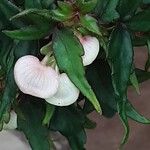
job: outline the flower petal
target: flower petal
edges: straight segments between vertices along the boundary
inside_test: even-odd
[[[78,98],[79,94],[79,90],[77,88],[71,81],[68,77],[67,75],[68,74],[62,73],[59,78],[59,83],[60,81],[57,93],[52,97],[45,100],[49,103],[57,106],[67,106],[73,104]]]
[[[99,52],[99,47],[100,49],[99,44],[99,42],[97,38],[96,37],[84,36],[86,37],[81,37],[79,38],[82,45],[83,45],[84,51],[84,55],[82,57],[84,66],[90,65],[96,58]]]
[[[23,93],[38,97],[43,98],[47,98],[52,96],[57,92],[58,84],[58,75],[54,69],[50,67],[42,65],[37,57],[29,55],[28,55],[20,58],[16,63],[14,69],[14,74],[15,80],[19,88]]]

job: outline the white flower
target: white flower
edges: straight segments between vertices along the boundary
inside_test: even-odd
[[[4,124],[3,129],[5,130],[12,129],[16,129],[17,127],[17,114],[13,111],[11,111],[10,116],[10,121],[6,124]]]
[[[21,57],[16,63],[14,69],[14,76],[16,83],[21,91],[26,94],[27,94],[41,98],[45,98],[44,99],[51,97],[57,92],[58,86],[58,75],[54,69],[41,63],[37,57],[29,55],[28,55]]]
[[[79,91],[75,85],[73,84],[65,73],[61,73],[63,74],[60,74],[59,79],[59,85],[57,93],[52,97],[51,97],[45,100],[49,103],[57,106],[67,106],[72,104],[77,100],[79,95]]]
[[[98,39],[95,37],[86,36],[82,37],[79,37],[79,39],[84,49],[84,55],[82,57],[83,61],[83,65],[86,66],[91,64],[96,58],[99,52],[99,50],[100,48]]]

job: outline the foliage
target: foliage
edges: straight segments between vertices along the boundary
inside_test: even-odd
[[[50,131],[58,131],[67,138],[72,150],[83,150],[86,142],[86,135],[85,128],[92,128],[96,125],[86,116],[96,109],[99,113],[108,118],[112,117],[118,113],[125,130],[123,139],[120,145],[120,148],[127,142],[129,134],[129,125],[128,120],[129,118],[140,123],[146,124],[150,124],[150,120],[139,114],[130,102],[127,96],[128,87],[132,85],[138,90],[140,83],[150,79],[150,74],[149,70],[150,64],[150,17],[149,0],[72,0],[14,0],[10,1],[6,0],[0,0],[0,78],[4,85],[0,91],[1,100],[0,103],[0,127],[2,128],[4,123],[8,123],[10,110],[12,109],[18,114],[18,129],[24,132],[33,150],[51,150],[53,145],[49,135]],[[41,59],[43,56],[40,50],[44,45],[44,49],[48,45],[49,52],[52,50],[58,66],[61,72],[65,72],[80,91],[80,96],[77,102],[71,106],[63,107],[50,107],[47,112],[48,105],[42,99],[26,95],[19,91],[15,83],[13,73],[14,65],[19,58],[25,55],[31,54]],[[100,51],[96,60],[90,66],[83,67],[81,56],[85,54],[82,46],[76,35],[89,35],[97,37],[100,43]],[[145,71],[135,67],[134,60],[134,52],[133,50],[135,46],[147,46],[148,52],[148,58],[145,65]]]

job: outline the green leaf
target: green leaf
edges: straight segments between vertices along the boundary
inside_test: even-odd
[[[61,29],[63,30],[58,30],[53,38],[53,48],[55,57],[60,70],[64,71],[69,77],[72,81],[88,99],[94,106],[97,111],[101,113],[101,109],[96,97],[93,91],[87,81],[85,77],[85,73],[84,68],[82,62],[81,56],[83,55],[83,48],[77,38],[73,33],[73,32],[67,29]]]
[[[46,36],[47,34],[48,36],[49,31],[49,27],[42,26],[42,27],[33,26],[30,26],[26,27],[19,29],[11,31],[5,30],[2,32],[4,33],[8,36],[14,39],[23,40],[33,40],[40,39]]]
[[[68,20],[72,18],[74,14],[73,15],[73,10],[72,5],[68,4],[70,3],[64,2],[59,1],[58,3],[58,7],[54,10],[51,11],[52,15],[52,18],[57,21],[63,22]]]
[[[126,105],[126,112],[128,117],[137,122],[144,124],[150,124],[150,119],[148,119],[143,116],[136,111],[138,110],[134,110],[136,109],[131,105],[133,104],[129,103],[129,100]]]
[[[133,15],[136,10],[140,5],[142,1],[143,0],[131,0],[133,1],[129,0],[119,0],[119,2],[117,8],[118,11],[121,17],[122,18],[123,18],[129,15]]]
[[[20,12],[19,8],[17,7],[11,2],[7,0],[0,0],[0,12],[3,13],[4,16],[7,20],[8,22],[10,18]],[[20,27],[24,26],[24,23],[21,21],[13,21],[12,24],[16,27]],[[0,21],[2,19],[1,17]]]
[[[150,31],[150,20],[149,18],[150,14],[150,10],[146,9],[148,10],[142,10],[144,11],[140,12],[130,19],[127,23],[127,25],[129,28],[130,29],[133,31],[146,32]]]
[[[135,72],[136,70],[136,75],[139,83],[143,82],[150,79],[150,72],[149,72],[136,68]]]
[[[76,108],[72,106],[68,107],[59,107],[59,109],[57,108],[53,117],[50,124],[50,129],[56,131],[58,131],[68,139],[70,145],[72,150],[83,150],[86,142],[86,134],[83,127],[84,125],[84,118],[82,113]]]
[[[112,80],[116,95],[117,95],[121,97],[125,95],[126,93],[127,87],[127,83],[128,83],[131,71],[131,69],[133,61],[133,51],[132,44],[131,40],[130,35],[126,30],[120,27],[118,27],[113,31],[111,35],[110,40],[108,51],[108,60],[109,60],[112,72]]]
[[[124,127],[124,135],[121,142],[120,146],[120,150],[124,145],[124,143],[125,145],[127,141],[129,136],[129,132],[130,132],[128,120],[126,112],[126,99],[121,99],[117,100],[118,102],[118,112],[121,120]]]
[[[148,57],[145,65],[145,69],[147,72],[150,67],[150,40],[147,40],[147,45],[148,53]]]
[[[10,18],[12,20],[27,16],[33,15],[37,15],[41,17],[43,17],[48,20],[51,20],[52,16],[49,10],[42,9],[42,10],[34,8],[30,8],[32,9],[27,9],[23,11],[22,11],[19,13]],[[37,22],[39,23],[39,19]]]
[[[146,4],[150,4],[150,0],[143,0],[143,3]]]
[[[116,94],[121,97],[122,95],[123,97],[126,93],[128,83],[131,71],[131,69],[133,61],[133,51],[132,44],[131,40],[130,35],[123,27],[117,27],[112,33],[110,37],[110,41],[108,49],[108,60],[109,60],[112,72],[112,80],[115,91]]]
[[[80,18],[80,22],[82,26],[86,28],[88,30],[92,32],[97,34],[101,34],[99,28],[98,24],[96,19],[88,15],[84,15],[86,16],[81,16]]]
[[[119,14],[116,10],[117,5],[119,0],[101,0],[101,1],[99,0],[97,3],[97,7],[95,9],[95,13],[96,13],[98,17],[100,22],[111,22],[119,18]]]
[[[136,36],[136,33],[133,33],[132,37],[133,35],[133,45],[136,46],[143,46],[147,45],[147,40],[150,39],[150,35],[147,33],[139,33],[139,35],[137,34]]]
[[[118,3],[118,0],[109,0],[107,4],[107,6],[104,11],[101,17],[104,22],[111,22],[119,18],[119,14],[116,10],[116,7]]]
[[[132,64],[133,62],[133,51],[132,44],[131,40],[130,35],[126,29],[123,29],[125,28],[121,26],[117,26],[113,31],[110,37],[110,42],[108,48],[108,57],[109,63],[111,67],[112,73],[112,81],[116,96],[116,99],[118,107],[118,112],[121,120],[124,126],[125,131],[123,139],[121,143],[121,147],[126,143],[128,138],[129,132],[129,128],[128,121],[126,113],[126,107],[125,109],[126,103],[126,99],[128,83],[130,77]]]
[[[5,15],[8,20],[9,20],[9,18],[16,14],[20,11],[19,8],[14,5],[14,4],[7,0],[0,0],[0,9]]]
[[[38,41],[19,41],[17,45],[16,44],[16,48],[14,52],[15,59],[17,60],[21,57],[27,55],[37,55],[38,53]]]
[[[53,2],[56,0],[42,0],[42,5],[47,8],[49,8],[50,5],[54,3]]]
[[[0,107],[0,122],[2,125],[5,121],[6,123],[6,118],[5,118],[8,111],[9,113],[10,109],[12,103],[16,97],[16,92],[17,88],[14,80],[13,72],[13,68],[11,68],[8,72],[6,76],[5,86],[3,94],[1,98]]]
[[[60,1],[56,2],[58,3],[58,6],[61,11],[65,14],[70,13],[72,13],[72,6],[68,3]]]
[[[41,0],[25,0],[25,9],[33,8],[37,8],[41,9],[42,7]]]
[[[138,94],[140,94],[139,84],[138,81],[135,71],[133,71],[133,72],[130,76],[130,81],[133,86]]]
[[[41,124],[45,125],[48,125],[49,126],[50,121],[53,115],[55,110],[55,106],[47,103],[46,106],[46,111],[44,119],[43,118],[43,123]]]
[[[11,50],[13,46],[13,41],[5,35],[2,33],[0,33],[0,64],[4,72],[7,72],[7,68],[8,64],[7,62],[9,61]]]
[[[13,69],[15,61],[20,57],[24,55],[31,54],[35,54],[35,46],[37,45],[34,41],[28,42],[24,41],[18,42],[19,41],[12,43],[14,44],[13,47],[12,47],[8,49],[8,48],[10,45],[5,46],[6,50],[5,48],[6,52],[7,50],[11,52],[10,53],[7,57],[6,62],[5,62],[7,66],[6,69],[6,77],[5,86],[2,97],[1,96],[0,111],[0,121],[1,123],[5,122],[5,117],[8,111],[10,111],[11,104],[12,104],[16,97],[17,92],[17,88],[16,84],[14,80],[14,76]]]
[[[86,75],[87,79],[95,93],[99,102],[100,102],[102,109],[102,114],[107,117],[112,117],[115,113],[117,108],[116,107],[115,95],[114,90],[112,85],[111,76],[111,71],[109,66],[106,60],[103,60],[99,59],[97,60],[89,66],[87,66],[86,71]],[[84,111],[88,113],[92,111],[93,111],[93,107],[89,106],[90,104],[85,101]]]
[[[36,99],[34,103],[28,102],[29,103],[24,103],[20,104],[20,107],[24,116],[25,119],[22,119],[22,118],[18,116],[17,125],[18,123],[18,128],[19,130],[24,132],[25,135],[29,141],[30,144],[32,148],[32,150],[50,150],[49,135],[48,129],[44,126],[42,126],[42,122],[44,115],[41,105],[42,107],[43,105],[37,103],[36,101],[39,101],[39,98],[38,100]],[[30,102],[33,98],[26,96],[27,97],[23,99],[23,101],[27,101],[30,100]]]
[[[87,117],[86,116],[84,124],[84,128],[88,129],[92,129],[96,128],[96,122],[95,122],[91,120]]]
[[[81,0],[76,0],[76,4],[82,14],[85,14],[91,12],[96,6],[98,0],[87,0],[89,1]]]

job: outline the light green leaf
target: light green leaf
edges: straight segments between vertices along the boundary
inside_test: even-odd
[[[130,81],[133,86],[138,94],[140,94],[139,84],[138,81],[135,71],[133,71],[133,72],[130,76]]]
[[[128,117],[137,122],[144,124],[150,124],[150,119],[148,119],[143,116],[136,111],[138,110],[134,110],[136,109],[131,105],[133,104],[129,103],[129,100],[126,105],[126,112]]]
[[[55,106],[53,105],[51,105],[47,103],[46,106],[46,111],[45,116],[43,120],[43,124],[42,122],[43,125],[48,125],[49,126],[50,121],[53,115],[55,110]]]
[[[99,34],[101,35],[99,27],[96,19],[88,15],[84,15],[86,16],[81,16],[80,18],[80,22],[82,26],[86,28],[88,30],[94,33]]]

